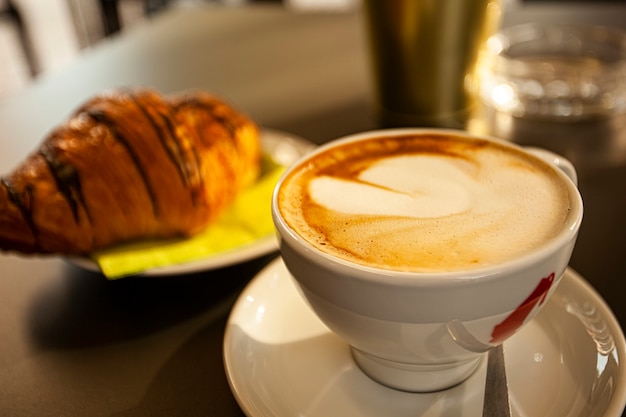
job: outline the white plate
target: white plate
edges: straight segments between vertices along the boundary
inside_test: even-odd
[[[204,271],[228,266],[243,262],[269,253],[277,249],[277,238],[272,235],[233,250],[221,253],[196,261],[148,270],[141,273],[142,276],[157,276],[190,273]],[[261,133],[261,139],[263,152],[270,156],[278,163],[284,166],[288,166],[305,154],[315,148],[314,144],[300,137],[273,129],[264,128]],[[81,268],[94,272],[101,272],[96,262],[86,257],[70,257],[65,260]]]
[[[263,270],[245,289],[233,308],[226,329],[224,343],[224,360],[231,390],[245,414],[251,417],[337,417],[440,416],[468,417],[482,415],[485,362],[465,383],[445,391],[427,394],[417,394],[398,391],[377,384],[363,374],[353,362],[347,345],[327,329],[317,318],[300,296],[280,257]],[[620,417],[626,403],[626,373],[623,362],[626,358],[626,346],[622,330],[608,307],[586,281],[569,268],[558,289],[541,314],[504,345],[513,416],[547,417],[595,416]]]

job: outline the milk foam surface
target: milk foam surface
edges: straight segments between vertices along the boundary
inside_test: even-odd
[[[449,271],[472,268],[497,263],[530,251],[552,237],[561,230],[567,219],[570,205],[568,191],[556,174],[542,162],[532,159],[520,152],[496,145],[488,145],[447,137],[425,138],[410,137],[401,139],[368,141],[368,145],[345,145],[339,153],[322,153],[301,170],[297,170],[287,178],[279,193],[279,204],[283,215],[292,228],[319,249],[361,264],[391,269],[421,271]]]

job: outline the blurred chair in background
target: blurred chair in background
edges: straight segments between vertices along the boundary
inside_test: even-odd
[[[0,96],[4,95],[5,93],[22,87],[28,84],[31,78],[35,73],[36,64],[31,45],[26,34],[25,28],[20,15],[12,3],[8,0],[2,0],[0,3]]]
[[[339,9],[356,4],[360,0],[0,0],[0,99],[5,96],[26,86],[35,78],[45,73],[62,67],[79,55],[81,51],[99,42],[106,37],[112,36],[141,20],[155,15],[166,8],[181,5],[211,3],[229,6],[238,6],[254,2],[271,2],[282,3],[286,6],[302,10],[321,9]]]
[[[131,16],[135,18],[139,15],[144,16],[151,16],[164,9],[177,1],[167,0],[97,0],[99,4],[101,11],[102,22],[104,26],[104,32],[107,37],[118,32],[129,23],[127,20]],[[80,2],[85,0],[73,0]]]
[[[20,89],[29,84],[33,79],[42,74],[62,67],[79,55],[81,51],[118,32],[125,26],[130,26],[137,21],[166,7],[170,1],[166,0],[0,0],[0,98]]]

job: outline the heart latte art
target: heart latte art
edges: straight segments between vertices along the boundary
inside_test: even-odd
[[[302,237],[321,250],[360,264],[397,270],[424,271],[451,271],[494,264],[523,254],[541,245],[562,229],[567,220],[570,204],[568,192],[562,181],[548,165],[515,149],[485,141],[440,134],[424,136],[387,137],[347,143],[321,152],[291,171],[283,181],[277,195],[280,211],[286,222]]]

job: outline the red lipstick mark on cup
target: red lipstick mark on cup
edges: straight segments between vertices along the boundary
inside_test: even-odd
[[[550,275],[541,279],[537,286],[529,296],[505,319],[500,323],[494,327],[491,335],[492,337],[490,343],[500,343],[515,332],[525,321],[530,313],[536,306],[540,306],[545,301],[547,293],[554,281],[555,277],[555,273],[551,273]]]

